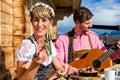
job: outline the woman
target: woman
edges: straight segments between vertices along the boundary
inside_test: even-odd
[[[56,55],[56,51],[54,46],[52,42],[50,40],[50,26],[52,25],[53,19],[55,16],[54,11],[49,5],[42,3],[37,3],[34,8],[30,11],[31,21],[31,22],[33,26],[34,32],[32,36],[22,41],[22,42],[19,48],[17,49],[16,54],[17,62],[17,66],[18,80],[46,80],[46,77],[45,72],[46,74],[48,69],[51,65],[51,62],[55,68],[56,72],[48,79],[51,80],[52,80],[57,77],[56,74],[60,73],[63,69],[62,65],[61,65],[59,60],[58,59]]]

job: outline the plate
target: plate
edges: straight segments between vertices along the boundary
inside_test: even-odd
[[[79,71],[78,69],[78,74],[81,76],[90,77],[94,77],[98,76],[98,71],[93,69],[89,70],[84,69],[80,69]]]

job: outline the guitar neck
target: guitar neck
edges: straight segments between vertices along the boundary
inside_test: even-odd
[[[108,49],[105,53],[101,55],[98,59],[101,63],[110,56],[113,54],[111,53],[115,53],[113,52],[117,51],[117,47],[118,46],[114,45],[109,49]]]
[[[113,52],[117,50],[118,48],[115,43],[111,48],[101,55],[98,59],[94,60],[92,64],[95,68],[99,68],[101,66],[101,62],[102,64],[109,56],[113,54]]]

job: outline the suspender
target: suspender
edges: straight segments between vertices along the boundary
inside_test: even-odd
[[[33,45],[34,43],[35,49],[37,52],[37,48],[33,40],[29,37],[28,39],[30,40]]]
[[[91,49],[93,49],[92,42],[89,34],[86,35],[88,35],[88,39],[90,44]]]
[[[73,42],[74,32],[74,28],[72,31],[68,32],[69,41],[68,52],[68,63],[72,62],[74,58],[74,53]]]
[[[68,32],[69,41],[68,50],[68,63],[72,62],[74,59],[74,55],[75,51],[74,53],[73,43],[74,33],[74,28],[72,31]],[[89,34],[86,35],[88,35],[88,39],[90,44],[91,49],[93,49],[92,42]]]

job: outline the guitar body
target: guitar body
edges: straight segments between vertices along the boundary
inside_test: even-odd
[[[89,51],[88,52],[88,53],[86,57],[79,60],[76,60],[70,63],[71,66],[77,68],[77,69],[90,67],[93,68],[92,63],[95,59],[97,59],[103,54],[105,53],[101,50],[99,49],[93,49]],[[97,69],[103,69],[111,66],[111,59],[109,57],[103,62],[102,62],[101,66]]]

